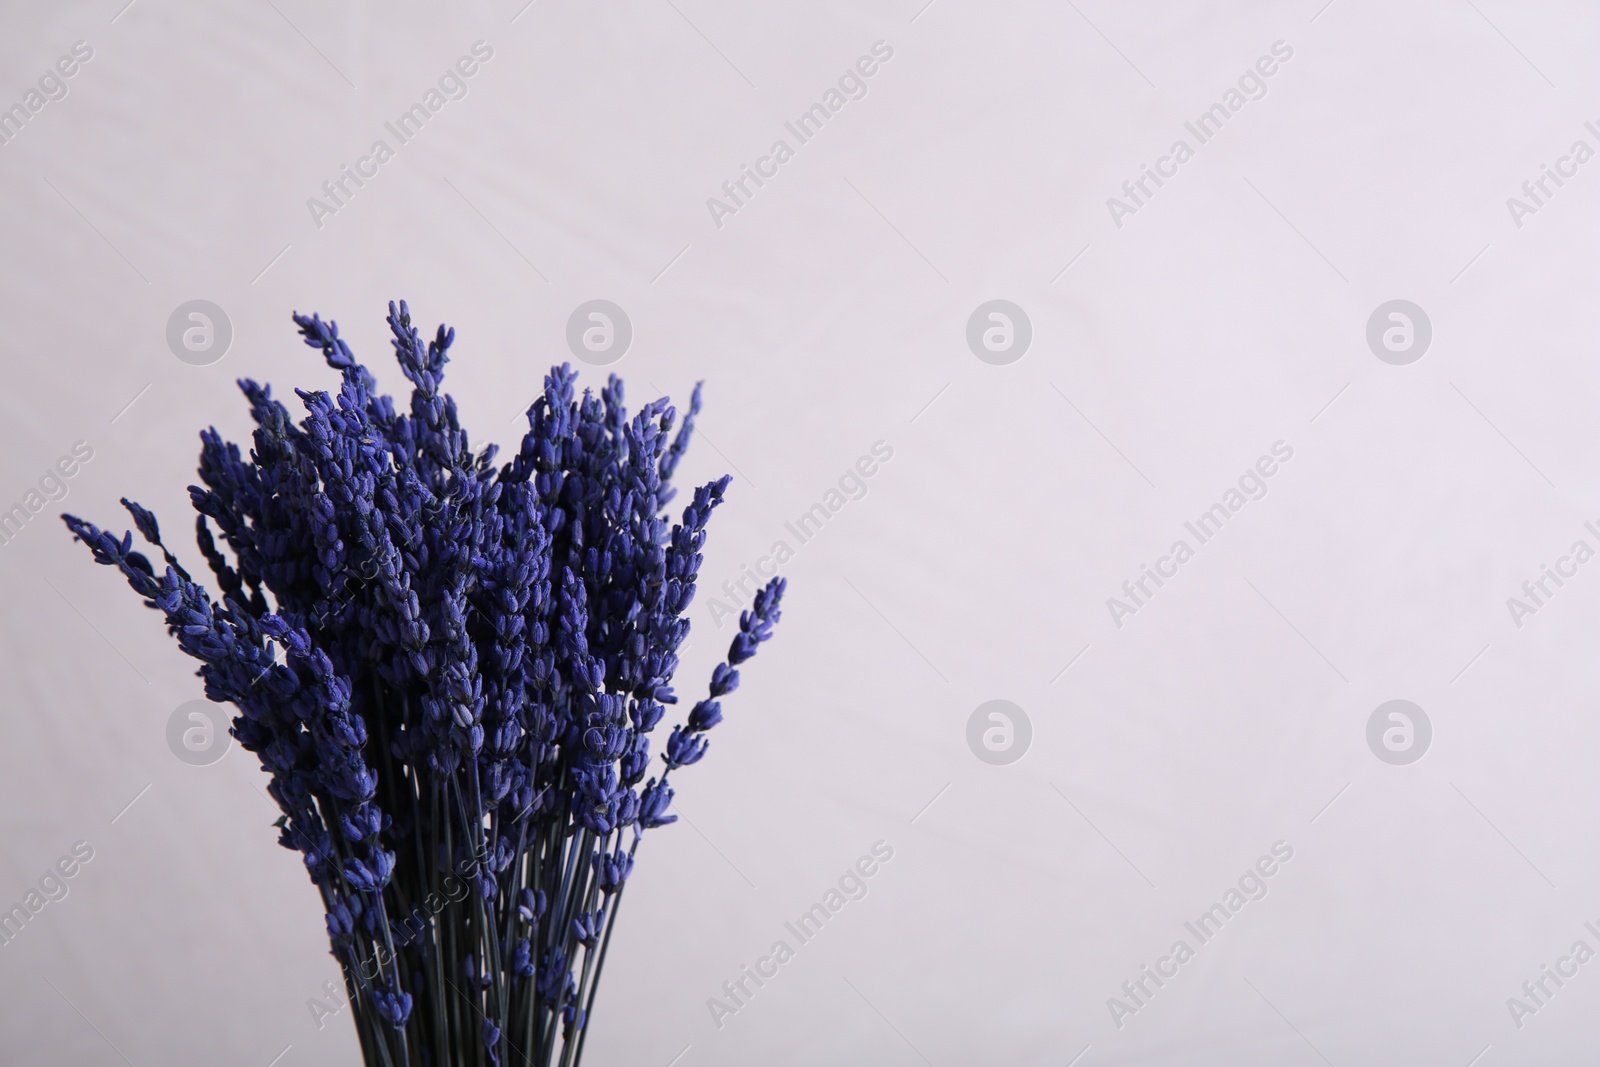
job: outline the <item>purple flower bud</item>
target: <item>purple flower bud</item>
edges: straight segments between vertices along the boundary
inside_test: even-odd
[[[341,903],[336,903],[333,908],[326,915],[326,921],[330,940],[336,945],[346,945],[350,943],[354,932],[354,922],[349,910]]]
[[[529,939],[524,938],[518,940],[513,947],[509,968],[514,974],[523,977],[531,977],[535,972]]]
[[[695,705],[688,719],[688,726],[691,731],[701,732],[709,730],[722,721],[722,715],[719,702],[715,700],[702,700]]]
[[[380,1017],[396,1029],[403,1028],[411,1013],[413,1001],[411,995],[403,992],[394,992],[387,989],[376,989],[371,994],[374,1006]]]
[[[739,671],[726,664],[718,664],[714,671],[710,687],[710,694],[712,698],[720,697],[737,689],[739,682]]]
[[[709,740],[690,729],[683,727],[675,727],[669,739],[663,759],[670,769],[691,765],[702,758],[709,744]]]

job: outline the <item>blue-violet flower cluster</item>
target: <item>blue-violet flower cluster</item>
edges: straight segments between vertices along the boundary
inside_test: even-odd
[[[343,378],[338,392],[296,391],[308,414],[297,423],[266,386],[241,379],[256,426],[249,455],[210,428],[201,434],[196,536],[219,595],[204,589],[164,545],[154,515],[124,499],[139,534],[162,555],[163,567],[122,538],[70,515],[63,519],[101,564],[116,566],[199,667],[208,699],[237,705],[231,733],[268,771],[283,846],[299,851],[324,904],[332,950],[342,967],[366,1063],[386,1067],[577,1065],[607,949],[643,830],[673,823],[671,772],[701,760],[740,670],[777,623],[785,582],[776,578],[756,596],[707,691],[665,741],[659,774],[651,774],[650,736],[676,699],[672,687],[711,514],[725,496],[727,476],[697,488],[676,524],[666,518],[674,470],[688,445],[701,398],[698,385],[681,425],[665,398],[627,416],[620,379],[578,397],[569,366],[552,368],[516,455],[497,467],[493,445],[474,454],[441,379],[455,333],[442,327],[425,343],[403,302],[388,309],[395,354],[412,388],[409,412],[399,412],[327,320],[295,315],[300,333]]]

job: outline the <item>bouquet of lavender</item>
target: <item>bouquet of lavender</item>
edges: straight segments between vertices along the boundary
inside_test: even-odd
[[[675,411],[664,398],[627,417],[620,379],[577,399],[568,366],[552,369],[516,456],[497,469],[493,445],[474,455],[440,379],[455,332],[443,328],[425,345],[403,301],[388,311],[398,362],[413,386],[409,415],[399,414],[329,321],[295,315],[301,333],[343,377],[340,392],[296,391],[309,414],[297,425],[268,387],[240,380],[257,426],[248,461],[213,428],[202,433],[195,536],[222,595],[215,601],[163,544],[154,515],[124,499],[138,532],[164,556],[162,573],[132,544],[69,514],[64,521],[101,564],[116,566],[188,654],[198,659],[208,698],[237,705],[231,733],[270,773],[282,845],[300,852],[324,905],[333,954],[341,965],[366,1064],[393,1067],[578,1064],[621,898],[643,831],[672,823],[670,772],[701,760],[740,670],[778,621],[783,579],[760,590],[702,698],[666,739],[660,776],[650,775],[650,734],[676,699],[671,688],[709,519],[731,479],[701,485],[675,525],[662,515],[699,406],[699,388],[674,436]]]

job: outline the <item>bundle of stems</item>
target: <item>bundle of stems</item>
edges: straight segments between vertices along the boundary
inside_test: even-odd
[[[573,1067],[580,1061],[619,907],[644,831],[673,823],[671,772],[701,760],[743,663],[770,637],[785,585],[777,578],[757,593],[707,691],[663,745],[660,776],[651,774],[650,736],[669,706],[709,518],[726,493],[727,476],[697,488],[675,524],[665,517],[673,472],[691,437],[699,387],[681,424],[665,398],[627,416],[620,379],[577,398],[570,367],[552,368],[516,455],[497,467],[493,445],[475,454],[440,383],[455,332],[442,326],[425,345],[404,302],[388,308],[394,349],[412,389],[409,413],[398,413],[328,320],[295,315],[301,335],[342,377],[338,392],[296,391],[308,414],[297,424],[267,387],[241,379],[257,427],[248,457],[211,428],[201,433],[200,485],[190,486],[199,549],[217,580],[219,598],[198,584],[164,544],[154,515],[124,498],[138,532],[165,560],[161,571],[133,543],[68,514],[62,518],[102,565],[116,566],[199,667],[208,698],[238,707],[230,732],[268,771],[282,845],[300,852],[323,904],[333,954],[340,964],[366,1064],[387,1067]]]

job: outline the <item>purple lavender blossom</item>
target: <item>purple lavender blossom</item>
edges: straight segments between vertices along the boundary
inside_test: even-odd
[[[620,379],[578,397],[569,366],[552,368],[516,454],[497,466],[493,445],[475,452],[441,381],[456,334],[442,326],[425,343],[403,301],[388,307],[395,356],[413,388],[406,412],[382,394],[329,320],[295,315],[300,334],[342,378],[337,392],[296,390],[307,414],[297,424],[267,386],[241,379],[256,427],[248,453],[210,429],[201,432],[200,485],[190,486],[199,549],[216,580],[217,597],[196,582],[163,543],[155,515],[125,499],[135,527],[166,565],[160,571],[133,542],[66,514],[68,529],[162,616],[181,649],[198,660],[207,698],[237,706],[231,733],[268,771],[281,845],[299,852],[323,901],[331,949],[344,971],[366,1064],[396,1067],[577,1065],[616,916],[643,831],[672,823],[670,773],[703,758],[743,664],[771,634],[786,583],[776,578],[757,595],[704,697],[669,734],[660,777],[650,776],[650,735],[676,700],[672,687],[711,514],[726,495],[727,476],[697,488],[675,524],[663,513],[701,401],[698,384],[681,426],[665,398],[627,415]]]

